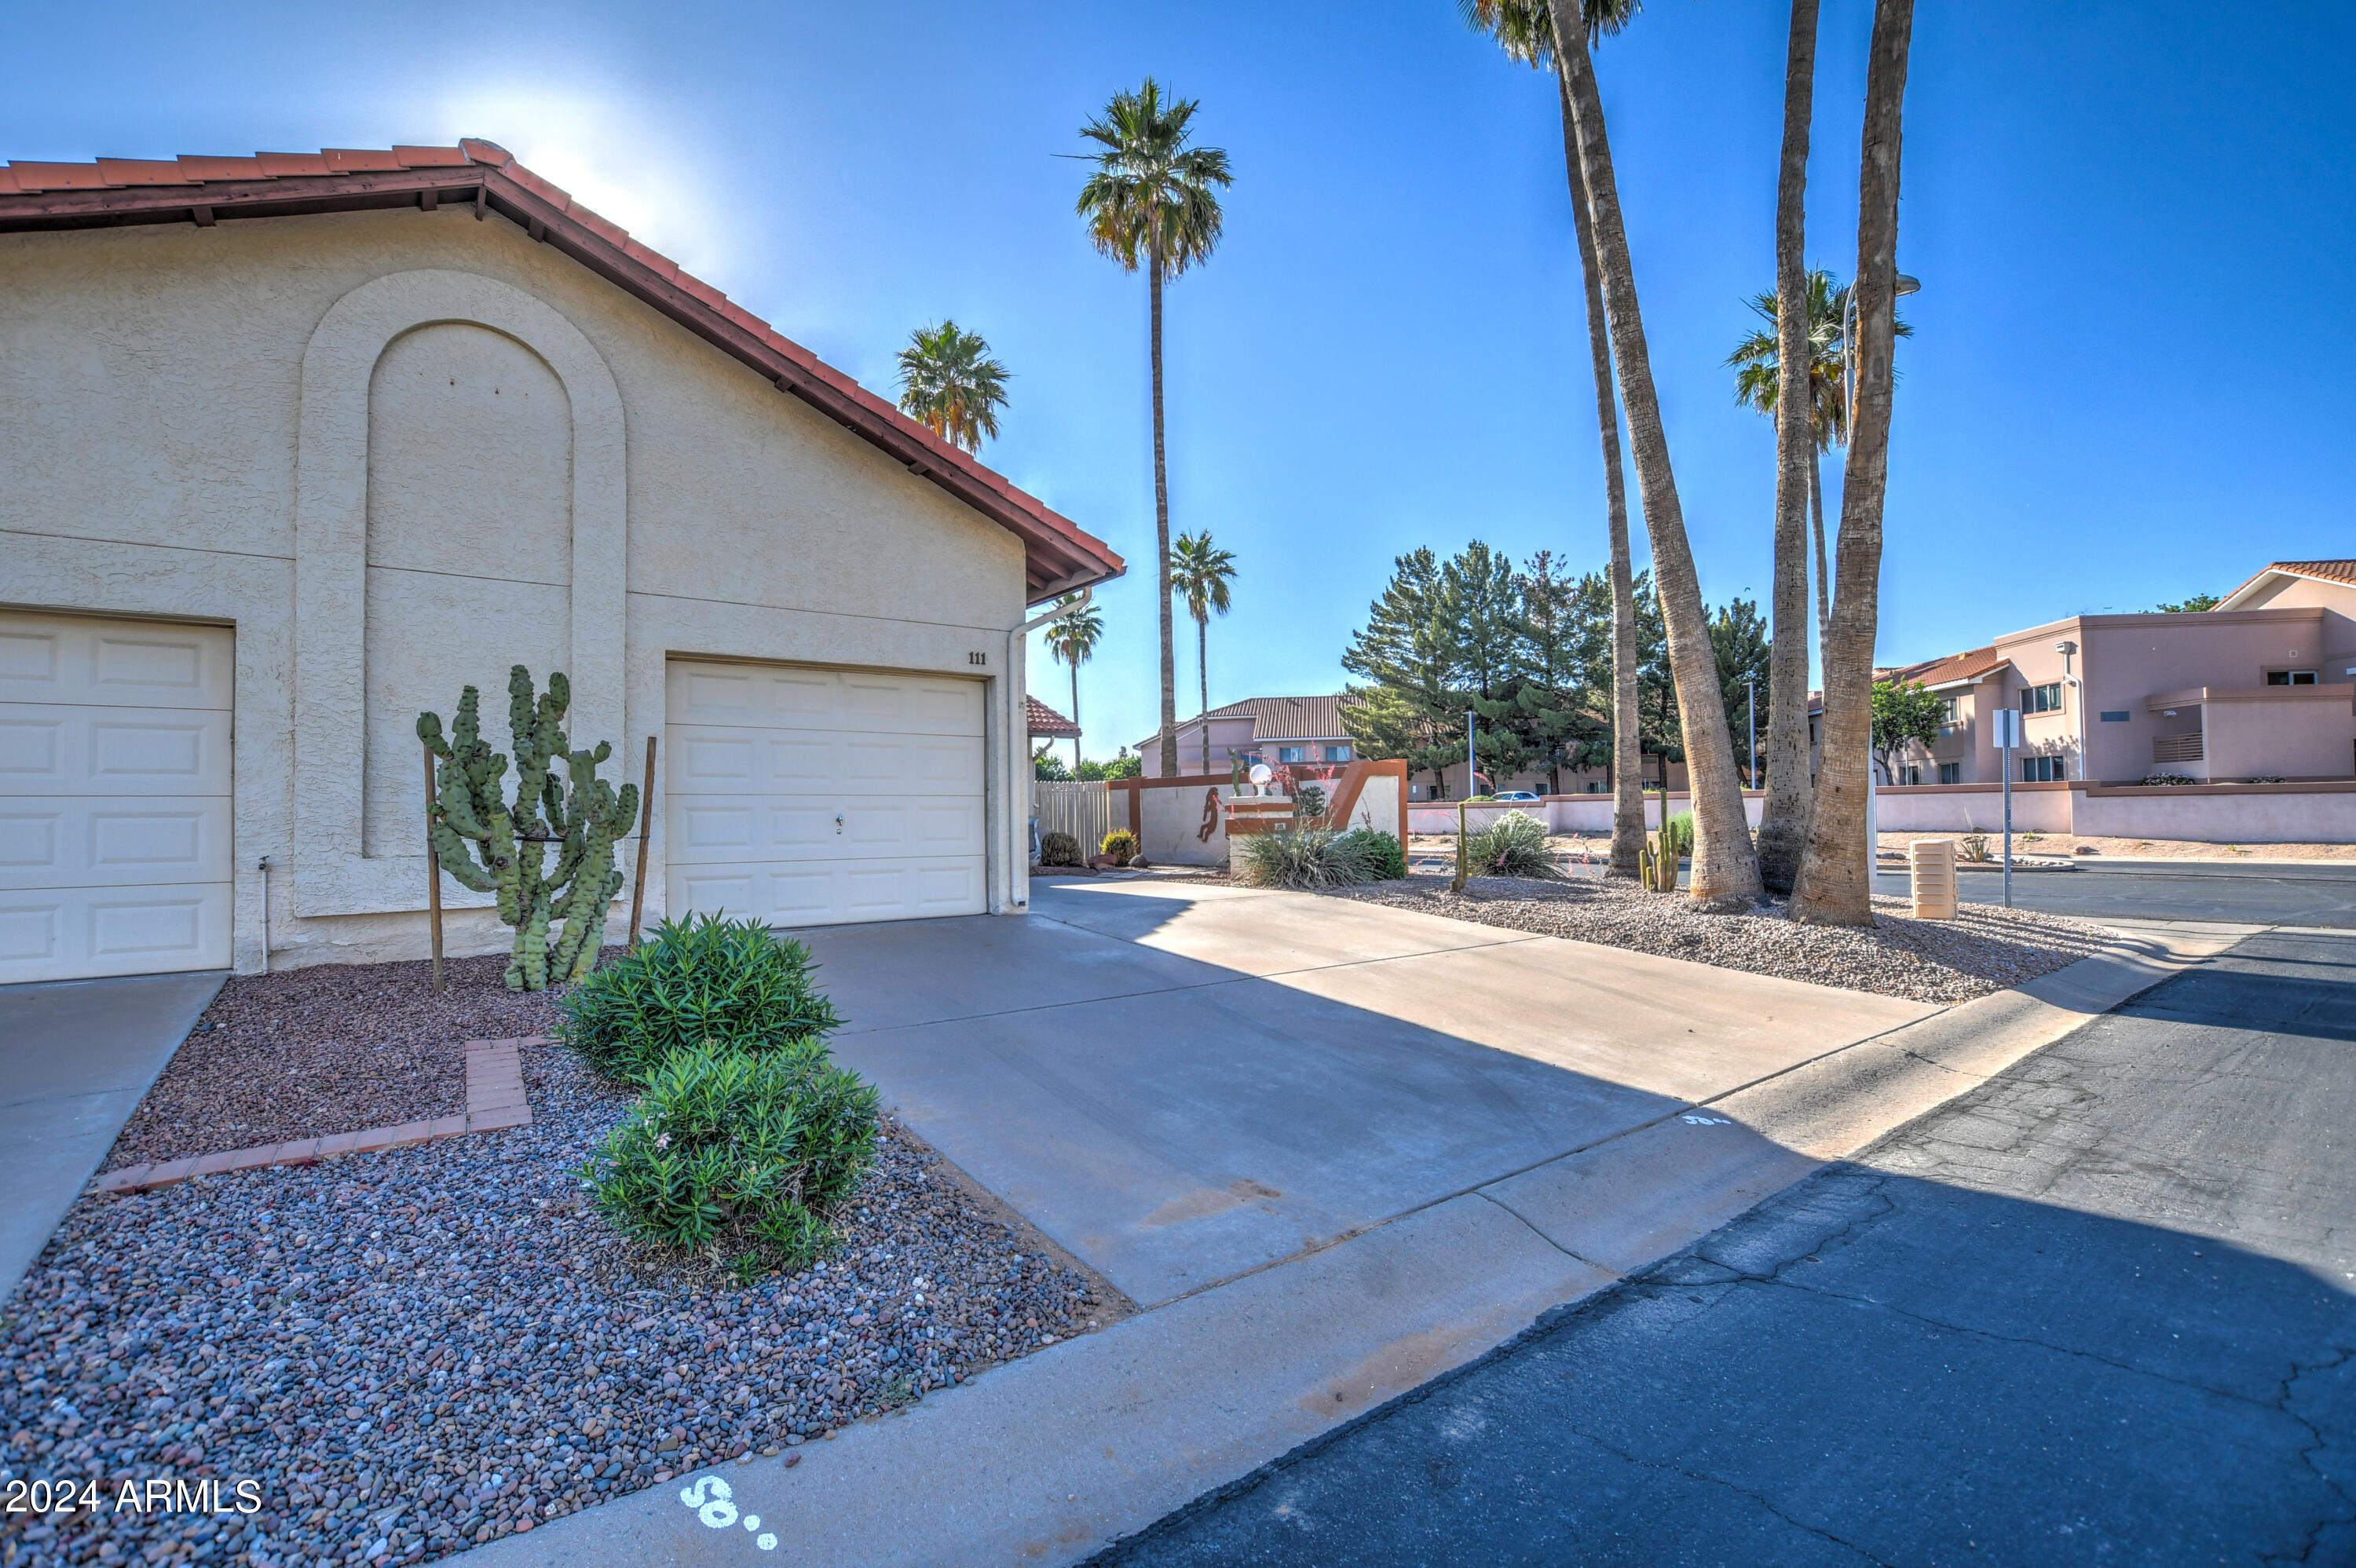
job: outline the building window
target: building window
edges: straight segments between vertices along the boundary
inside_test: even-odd
[[[2021,709],[2024,713],[2037,713],[2061,710],[2062,707],[2062,683],[2053,682],[2022,689]]]
[[[2059,756],[2044,755],[2020,758],[2022,782],[2057,782],[2065,779],[2064,759]]]
[[[2127,722],[2131,720],[2131,710],[2103,710],[2100,714],[2100,721],[2104,722]]]
[[[1959,719],[1959,697],[1949,695],[1943,699],[1943,715],[1944,720],[1952,723]]]
[[[1960,763],[1944,763],[1939,764],[1938,782],[1942,784],[1956,784],[1960,783]]]
[[[1905,784],[1912,785],[1919,785],[1922,782],[1922,768],[1918,765],[1910,765],[1904,771],[1906,775]]]
[[[2318,684],[2318,672],[2314,670],[2281,670],[2266,672],[2266,682],[2267,686],[2313,686]]]
[[[1299,746],[1282,746],[1278,749],[1280,763],[1299,763],[1304,760],[1303,748]]]
[[[1325,750],[1325,760],[1334,763],[1347,763],[1352,761],[1352,747],[1346,743],[1328,746]]]

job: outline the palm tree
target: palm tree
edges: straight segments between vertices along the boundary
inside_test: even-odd
[[[1805,502],[1814,493],[1813,463],[1821,448],[1803,422],[1812,405],[1796,398],[1793,407],[1776,414],[1777,467],[1768,747],[1772,771],[1757,840],[1761,881],[1768,891],[1789,893],[1796,878],[1811,802],[1806,733],[1808,669]],[[1812,291],[1804,265],[1806,171],[1811,129],[1819,0],[1793,0],[1788,36],[1783,131],[1779,172],[1775,242],[1778,362],[1813,363],[1804,302]]]
[[[1637,617],[1611,337],[1586,187],[1580,163],[1568,84],[1558,69],[1567,173],[1581,266],[1606,493],[1612,603],[1613,827],[1606,876],[1635,879],[1644,834]],[[1551,66],[1554,57],[1550,0],[1459,0],[1467,25],[1493,35],[1510,58],[1536,68]],[[1614,8],[1618,21],[1633,12],[1634,0],[1625,0]]]
[[[1149,281],[1151,400],[1159,588],[1161,699],[1161,773],[1176,774],[1174,651],[1163,393],[1162,299],[1164,283],[1210,257],[1222,234],[1223,216],[1217,191],[1232,183],[1225,151],[1189,145],[1197,101],[1165,98],[1150,77],[1137,92],[1117,92],[1101,116],[1079,133],[1103,148],[1076,205],[1098,250],[1132,272],[1143,265]]]
[[[1649,357],[1604,119],[1589,50],[1591,37],[1617,29],[1633,11],[1632,0],[1590,0],[1575,18],[1565,6],[1554,6],[1548,18],[1566,98],[1569,101],[1595,241],[1621,400],[1625,414],[1678,698],[1697,831],[1688,897],[1699,908],[1734,910],[1754,904],[1762,891],[1708,630],[1708,619],[1687,534]]]
[[[1071,672],[1071,701],[1074,728],[1074,766],[1076,773],[1081,761],[1080,718],[1077,678],[1078,667],[1091,657],[1103,632],[1099,610],[1092,604],[1064,613],[1046,626],[1046,644],[1052,656],[1068,665]],[[1068,592],[1057,601],[1058,607],[1073,604],[1079,595]]]
[[[989,356],[989,346],[979,334],[962,331],[952,320],[944,320],[938,326],[914,330],[909,347],[898,352],[902,390],[898,405],[905,412],[964,450],[977,453],[983,438],[998,434],[997,412],[1007,401],[1004,387],[1009,375],[1001,362]]]
[[[1824,650],[1824,721],[1809,837],[1793,897],[1793,917],[1809,923],[1870,925],[1874,847],[1866,842],[1874,650],[1894,365],[1897,236],[1904,94],[1914,0],[1877,0],[1869,48],[1861,160],[1856,299],[1855,400],[1850,415],[1837,563],[1838,591]]]
[[[1230,583],[1236,572],[1233,553],[1215,546],[1207,529],[1194,535],[1181,535],[1172,547],[1173,591],[1183,598],[1198,629],[1198,672],[1201,687],[1201,743],[1204,773],[1210,773],[1210,751],[1207,720],[1207,621],[1212,613],[1226,614],[1231,607]]]
[[[1804,355],[1809,363],[1809,408],[1814,450],[1807,452],[1806,495],[1813,523],[1819,639],[1829,621],[1833,588],[1829,574],[1821,476],[1821,453],[1847,442],[1846,382],[1848,365],[1841,331],[1849,305],[1850,287],[1836,284],[1828,270],[1806,272],[1804,291]],[[1737,371],[1737,401],[1775,418],[1779,405],[1781,314],[1776,294],[1760,294],[1748,303],[1769,325],[1741,339],[1726,362]],[[1912,336],[1912,328],[1900,317],[1893,324],[1897,336]]]

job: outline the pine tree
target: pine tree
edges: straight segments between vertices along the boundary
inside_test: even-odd
[[[1459,708],[1477,714],[1481,731],[1473,759],[1496,787],[1531,765],[1537,754],[1515,721],[1520,714],[1517,694],[1525,682],[1525,631],[1520,581],[1509,558],[1475,539],[1442,568],[1443,616],[1451,642],[1451,660],[1462,687]]]
[[[1510,716],[1483,713],[1484,719],[1512,725],[1547,774],[1548,793],[1561,794],[1563,773],[1604,764],[1611,755],[1608,737],[1610,604],[1608,583],[1597,573],[1583,581],[1569,578],[1551,551],[1541,549],[1532,557],[1519,577],[1523,669]]]
[[[1737,598],[1719,609],[1710,622],[1710,635],[1715,652],[1730,734],[1748,784],[1752,771],[1751,683],[1754,681],[1759,700],[1757,710],[1762,724],[1770,709],[1772,644],[1768,624],[1760,614],[1755,602]]]
[[[1462,719],[1452,653],[1461,643],[1448,625],[1443,569],[1429,547],[1395,559],[1394,577],[1369,608],[1367,624],[1354,635],[1342,667],[1365,683],[1349,687],[1342,710],[1345,728],[1368,756],[1405,759],[1410,774],[1430,770],[1444,792],[1444,767],[1464,757]]]

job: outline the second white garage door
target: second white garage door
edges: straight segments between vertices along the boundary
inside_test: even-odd
[[[669,664],[664,768],[668,911],[756,915],[776,927],[979,913],[985,911],[984,741],[982,684],[951,677],[715,661],[673,660]]]

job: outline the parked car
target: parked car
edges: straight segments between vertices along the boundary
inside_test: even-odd
[[[1500,803],[1537,803],[1543,798],[1534,792],[1525,791],[1511,791],[1498,793],[1494,798]]]

